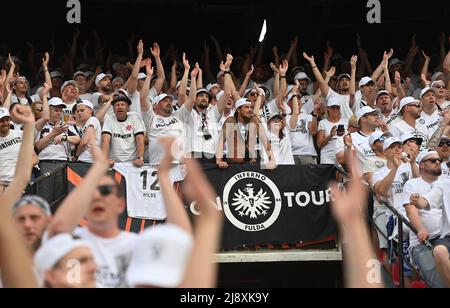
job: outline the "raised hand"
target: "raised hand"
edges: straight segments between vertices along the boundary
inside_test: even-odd
[[[313,65],[314,63],[315,65],[315,60],[314,56],[310,56],[305,52],[304,51],[303,56],[309,63]]]
[[[274,73],[279,74],[280,72],[279,70],[274,63],[270,63],[270,67],[273,71]],[[253,65],[252,66],[253,68]]]
[[[140,55],[142,56],[144,53],[144,45],[142,40],[140,40],[137,46],[137,51],[139,56]]]
[[[350,61],[351,67],[352,70],[356,70],[357,68],[357,66],[356,65],[358,60],[358,56],[354,55],[354,57],[353,55]]]
[[[426,52],[422,50],[422,54],[425,60],[426,61],[428,62],[432,59],[425,53]]]
[[[16,119],[21,123],[28,124],[32,124],[35,122],[35,118],[33,112],[32,114],[31,108],[19,105],[17,105],[13,108],[12,112]]]
[[[186,55],[187,54],[183,53],[182,59],[185,70],[190,70],[190,66],[189,62],[186,57]]]
[[[285,76],[286,76],[287,72],[289,68],[289,64],[287,60],[284,60],[282,64],[279,69],[280,75]]]
[[[254,65],[250,65],[252,66],[250,68],[246,75],[249,79],[253,74],[254,72]]]
[[[331,69],[325,72],[325,73],[327,77],[331,79],[335,74],[336,72],[336,67],[332,66],[334,67],[329,68]]]
[[[200,68],[198,62],[195,65],[195,66],[191,73],[191,79],[193,79],[197,77],[200,71]]]
[[[175,159],[182,159],[183,153],[180,143],[176,139],[175,137],[171,136],[166,136],[165,137],[161,137],[158,141],[164,150],[164,156],[159,165],[158,171],[168,172],[172,168],[172,164]]]
[[[49,63],[50,59],[50,56],[48,52],[45,52],[44,57],[43,59],[42,57],[42,65],[45,70],[49,69],[48,68]]]
[[[160,48],[160,46],[155,42],[152,47],[151,50],[151,54],[152,54],[154,58],[159,58],[161,53]]]
[[[152,66],[152,62],[150,59],[148,62],[147,60],[146,67],[146,72],[147,76],[153,76],[154,72],[154,67]]]

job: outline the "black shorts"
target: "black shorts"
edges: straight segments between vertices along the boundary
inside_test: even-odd
[[[433,242],[434,247],[440,246],[441,245],[446,247],[450,255],[450,236],[448,236],[442,239],[439,239]]]

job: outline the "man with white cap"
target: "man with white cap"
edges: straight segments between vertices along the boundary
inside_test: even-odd
[[[441,230],[442,209],[433,209],[429,211],[422,210],[418,210],[415,206],[410,204],[410,196],[417,193],[421,195],[429,193],[438,181],[442,173],[441,162],[442,161],[437,152],[430,150],[426,150],[419,155],[418,160],[421,177],[410,180],[405,184],[402,203],[406,210],[407,215],[411,223],[419,233],[417,235],[410,233],[410,244],[411,258],[414,264],[419,270],[422,277],[429,287],[434,288],[444,288],[443,282],[436,271],[435,264],[432,253],[424,244],[426,240],[430,241],[432,245],[434,241],[440,237]]]
[[[321,72],[318,68],[315,61],[314,56],[309,57],[305,52],[303,55],[310,64],[312,69],[313,69],[314,75],[320,86],[321,91],[323,97],[325,97],[327,101],[333,97],[337,98],[339,100],[341,107],[341,113],[344,118],[348,119],[353,115],[353,111],[355,106],[355,101],[351,99],[351,80],[352,80],[351,76],[347,74],[343,74],[339,76],[338,87],[339,93],[334,92],[324,80]]]
[[[419,177],[418,167],[416,163],[416,157],[418,156],[411,155],[410,160],[406,162],[403,161],[404,159],[402,155],[403,152],[401,140],[394,138],[390,138],[384,141],[383,148],[387,161],[387,165],[374,173],[372,179],[372,185],[374,190],[381,199],[382,200],[386,201],[398,210],[401,214],[406,215],[406,212],[403,206],[403,190],[406,182],[413,178]],[[389,210],[388,212],[388,223],[387,227],[388,233],[388,237],[391,237],[394,232],[394,225],[397,220]],[[409,261],[404,259],[405,276],[411,277],[412,271]],[[408,253],[405,249],[409,243],[409,239],[405,236],[403,245],[404,249],[403,251],[405,259],[408,259]],[[392,244],[388,247],[392,250]]]
[[[207,85],[206,90],[210,93],[212,98],[211,101],[211,105],[216,106],[219,100],[217,97],[217,94],[222,91],[220,84],[216,83],[211,83]]]
[[[258,137],[261,144],[263,145],[269,160],[265,167],[270,170],[275,169],[276,165],[275,158],[272,152],[270,144],[262,124],[253,112],[252,104],[249,100],[242,98],[236,102],[235,106],[236,110],[234,117],[227,119],[223,127],[218,143],[216,154],[216,164],[222,169],[227,169],[230,163],[236,164],[253,163],[257,163],[261,156],[257,149],[257,145]],[[223,153],[225,144],[227,145],[227,156],[225,162]]]
[[[114,165],[116,163],[133,162],[135,167],[142,167],[144,164],[144,152],[145,148],[144,133],[144,127],[138,116],[135,114],[131,114],[128,112],[131,104],[131,100],[125,96],[119,96],[112,101],[114,116],[106,115],[102,133],[102,149],[106,155],[110,158],[110,165]]]
[[[44,233],[51,222],[52,215],[50,206],[47,201],[38,196],[24,196],[13,205],[12,210],[13,218],[24,241],[27,246],[29,252],[33,255],[41,245]]]
[[[79,131],[77,127],[77,129],[81,139],[80,143],[77,148],[75,157],[76,157],[78,161],[86,163],[93,163],[92,155],[90,151],[87,147],[92,135],[95,136],[96,142],[99,147],[101,143],[101,135],[102,129],[101,125],[99,121],[94,115],[94,109],[93,104],[89,101],[85,100],[81,100],[76,106],[75,111],[76,115],[77,125],[79,125]]]
[[[95,85],[98,90],[98,92],[94,93],[92,96],[92,102],[95,108],[100,105],[100,106],[109,100],[109,99],[113,93],[112,80],[113,76],[110,74],[99,73],[101,74],[98,74],[95,80]]]
[[[74,122],[73,108],[77,103],[78,98],[79,100],[79,92],[78,85],[75,80],[70,80],[65,82],[64,82],[62,86],[61,87],[61,98],[64,103],[66,106],[64,110],[64,122],[68,123],[69,122]]]
[[[430,136],[429,136],[427,127],[417,121],[422,115],[422,105],[420,100],[417,100],[412,97],[406,97],[401,100],[399,108],[399,114],[403,119],[392,125],[390,129],[393,134],[396,138],[402,138],[403,135],[408,134],[414,134],[420,136],[423,140],[421,151],[427,148]]]
[[[450,101],[447,101],[447,91],[445,82],[440,80],[439,80],[432,82],[430,87],[435,89],[436,101],[437,106],[438,104],[438,108],[441,112],[449,108],[450,106]]]
[[[321,151],[320,164],[327,164],[334,165],[337,163],[336,154],[336,149],[338,148],[339,138],[342,138],[348,129],[348,120],[341,116],[341,105],[340,100],[335,97],[333,97],[328,100],[327,104],[327,108],[328,118],[320,121],[318,126],[317,141],[318,147]],[[338,128],[339,130],[339,137],[338,134]]]
[[[362,95],[361,100],[355,103],[359,103],[361,107],[367,106],[371,106],[373,108],[375,105],[376,92],[377,88],[376,83],[371,77],[366,76],[361,79],[359,83],[359,88],[361,92]]]
[[[146,67],[147,71],[147,76],[141,95],[140,103],[143,117],[149,140],[149,164],[152,166],[157,166],[162,158],[163,152],[158,142],[158,138],[165,136],[172,136],[178,138],[185,138],[185,123],[190,119],[186,117],[187,113],[181,110],[186,107],[183,106],[178,110],[174,112],[172,103],[173,103],[174,96],[163,93],[157,96],[153,101],[149,102],[148,100],[150,85],[154,70],[150,63],[147,63]],[[194,100],[196,93],[190,93],[189,99]]]
[[[381,112],[380,117],[382,122],[387,123],[385,124],[389,127],[400,120],[397,109],[394,109],[393,100],[392,95],[387,91],[383,90],[378,92],[376,99],[376,108],[380,110]]]
[[[49,288],[96,288],[96,283],[95,275],[96,271],[96,266],[91,246],[89,242],[78,239],[74,239],[72,235],[68,234],[61,234],[55,236],[44,243],[35,255],[34,260],[38,273],[44,282],[44,287]],[[70,279],[71,273],[74,269],[74,265],[78,265],[77,279]]]
[[[92,94],[88,92],[92,85],[94,81],[93,78],[90,80],[88,80],[88,77],[86,73],[82,71],[76,71],[73,76],[73,80],[77,83],[79,91],[79,98],[82,99],[90,101],[92,100]]]
[[[44,173],[52,171],[60,167],[72,157],[71,152],[71,146],[77,146],[81,139],[73,126],[69,126],[63,122],[63,110],[67,107],[61,99],[56,97],[49,100],[50,112],[50,120],[42,129],[37,138],[35,146],[40,162],[39,166],[43,174]],[[63,172],[56,175],[46,180],[43,184],[39,186],[39,190],[38,194],[51,203],[57,200],[63,194],[64,190],[63,186],[65,181]]]
[[[301,103],[302,107],[301,108],[303,113],[308,114],[312,114],[315,108],[314,103],[314,97],[313,95],[309,95],[308,91],[310,86],[312,83],[311,79],[307,76],[307,74],[303,72],[300,72],[295,75],[294,82],[299,80],[300,87],[299,92],[301,95]]]
[[[387,165],[387,160],[383,148],[384,142],[393,136],[389,133],[384,133],[380,131],[375,131],[369,138],[369,145],[375,153],[375,156],[369,157],[363,167],[363,179],[372,187],[372,182],[373,174]],[[375,195],[373,196],[373,204],[374,208],[373,213],[373,219],[377,227],[377,231],[379,247],[383,253],[382,260],[381,260],[386,269],[389,270],[390,266],[388,262],[388,255],[387,251],[388,247],[388,240],[384,237],[387,233],[386,224],[387,226],[387,208],[379,202]]]
[[[426,126],[428,130],[428,136],[430,137],[436,132],[439,127],[439,125],[442,120],[442,116],[441,116],[436,103],[436,90],[433,88],[427,87],[422,90],[420,95],[420,99],[422,103],[422,113],[420,118],[418,122]]]
[[[369,145],[369,138],[377,129],[379,127],[380,115],[379,111],[367,106],[359,110],[356,114],[356,119],[360,128],[358,132],[351,134],[353,146],[357,152],[357,156],[362,167],[366,162],[369,157],[376,156],[372,149]]]
[[[447,136],[443,136],[441,139],[439,144],[436,150],[443,161],[441,165],[442,171],[442,173],[441,180],[445,180],[450,179],[450,167],[449,169],[450,163],[450,140]]]

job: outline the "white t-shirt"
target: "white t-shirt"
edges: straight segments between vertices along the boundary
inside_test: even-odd
[[[88,128],[90,127],[94,128],[95,132],[96,139],[96,143],[99,147],[101,144],[101,139],[102,129],[101,125],[99,121],[96,117],[91,117],[82,128],[81,131],[81,135],[83,136]],[[79,157],[79,161],[87,163],[94,163],[93,158],[90,150],[86,149],[82,152]]]
[[[442,210],[438,209],[432,209],[429,211],[423,210],[419,210],[419,216],[423,225],[426,229],[430,235],[430,239],[436,239],[440,234],[441,222],[442,214]],[[437,182],[430,184],[425,181],[421,178],[412,179],[405,184],[404,189],[403,198],[403,202],[402,202],[404,206],[410,204],[410,199],[411,195],[417,193],[421,195],[428,193]],[[420,245],[420,242],[415,234],[412,231],[410,234],[410,249]]]
[[[183,105],[179,110],[175,111],[170,117],[163,117],[158,115],[151,109],[147,112],[143,114],[144,123],[148,132],[149,142],[149,163],[151,166],[155,166],[159,164],[164,154],[164,149],[159,145],[158,139],[163,136],[172,136],[178,138],[183,143],[183,138],[186,138],[185,127],[184,123],[190,120],[189,119],[190,113],[186,112],[185,108]]]
[[[368,158],[371,157],[375,156],[375,155],[374,151],[370,148],[369,143],[369,137],[371,136],[366,136],[364,135],[360,132],[356,132],[352,134],[351,135],[354,149],[356,150],[357,157],[360,162],[361,166],[361,167],[365,165],[367,161]]]
[[[71,147],[68,141],[57,144],[52,140],[47,147],[40,152],[38,156],[41,161],[45,160],[49,160],[66,161],[70,158],[70,153]],[[43,128],[39,134],[38,140],[42,139],[50,134],[54,130],[54,125],[48,122]],[[70,125],[67,134],[69,137],[74,136],[79,136],[74,127]]]
[[[73,107],[78,103],[75,101],[71,102],[64,102],[67,108],[63,109],[64,117],[64,121],[66,122],[70,120],[70,118],[74,118],[73,109]]]
[[[10,130],[9,134],[5,137],[0,137],[0,184],[9,184],[13,179],[15,174],[16,166],[20,150],[23,140],[23,132],[19,130]]]
[[[136,114],[128,114],[126,120],[122,122],[118,121],[116,117],[107,115],[105,118],[102,134],[108,134],[111,136],[110,151],[110,158],[117,162],[129,162],[137,159],[137,145],[135,137],[139,135],[144,135],[144,127]]]
[[[137,243],[137,235],[131,233],[121,232],[117,237],[109,239],[102,238],[95,235],[86,228],[78,228],[74,231],[74,235],[82,239],[87,241],[91,244],[97,268],[96,278],[97,286],[105,288],[122,288],[127,287],[125,277],[126,271],[130,263],[134,248]]]
[[[204,113],[198,113],[194,108],[189,115],[186,108],[180,108],[180,112],[187,121],[184,123],[186,132],[186,152],[206,153],[211,154],[213,158],[216,152],[216,148],[219,136],[219,132],[217,123],[219,122],[221,117],[218,110],[217,106],[212,106],[210,105]],[[209,135],[210,137],[208,140],[204,137]]]
[[[446,238],[444,237],[450,236],[450,193],[449,195],[450,190],[448,188],[450,184],[450,181],[438,181],[431,191],[421,197],[426,199],[430,205],[430,209],[443,209],[443,214],[441,222],[441,238]]]
[[[386,201],[396,208],[402,215],[406,216],[406,211],[403,206],[403,193],[405,184],[413,177],[412,169],[410,164],[402,164],[398,169],[391,187],[391,192],[390,190],[389,196]],[[380,182],[384,180],[391,171],[387,166],[385,166],[374,173],[372,179],[372,186],[374,187]]]
[[[395,108],[391,113],[390,115],[386,116],[383,114],[381,114],[381,120],[387,124],[390,130],[390,127],[401,120],[400,116],[399,115],[397,110]]]
[[[261,105],[261,109],[259,112],[259,116],[262,123],[267,124],[269,119],[272,114],[279,113],[279,110],[275,99],[274,99],[267,102],[262,107]]]
[[[414,128],[412,127],[403,120],[402,120],[392,125],[391,124],[390,130],[393,135],[397,138],[401,138],[404,135],[411,134],[416,135],[422,138],[423,142],[420,150],[423,151],[427,149],[427,147],[429,140],[428,129],[423,125],[418,122],[416,122],[416,127]]]
[[[140,100],[141,93],[137,90],[132,94],[125,90],[132,103],[130,107],[129,111],[137,114],[140,120],[142,120],[142,113],[141,109]],[[147,99],[150,103],[158,94],[155,89],[156,88],[152,87],[149,92],[149,96]]]
[[[330,141],[325,147],[321,149],[321,164],[330,164],[335,165],[337,161],[336,158],[336,150],[338,147],[338,139],[343,137],[334,136]],[[348,120],[341,118],[339,122],[335,123],[331,123],[328,119],[323,120],[319,122],[318,131],[324,131],[326,139],[329,135],[330,136],[332,128],[336,126],[337,127],[340,125],[344,125],[346,131],[348,127]]]
[[[292,154],[298,156],[313,156],[317,157],[317,153],[314,145],[314,141],[309,128],[309,124],[314,120],[312,115],[306,115],[302,113],[298,119],[296,128],[292,129],[290,125],[291,116],[287,116],[286,122],[289,128],[290,132],[290,141],[292,145]]]
[[[441,164],[442,174],[440,178],[441,181],[450,180],[450,170],[446,162],[444,162]]]
[[[387,166],[387,160],[384,158],[376,156],[374,156],[368,158],[366,164],[363,165],[363,174],[374,173],[383,168]],[[374,202],[374,207],[377,208],[384,208],[384,206],[380,204],[376,197],[373,198]],[[372,181],[373,183],[373,178]]]
[[[20,103],[20,104],[25,106],[29,105],[29,100],[26,98],[20,98],[20,99],[15,95],[13,94],[11,98],[11,104],[13,104]]]
[[[279,135],[268,132],[267,136],[270,142],[273,155],[275,156],[275,160],[278,165],[295,165],[292,150],[291,139],[289,136],[289,132],[286,127],[283,131],[285,135],[280,141]],[[260,165],[265,165],[269,160],[265,150],[263,150],[263,158]]]
[[[436,110],[431,116],[422,111],[421,117],[418,121],[419,124],[424,125],[427,129],[428,133],[428,137],[431,138],[437,130],[439,126],[443,119],[442,117],[437,110]]]

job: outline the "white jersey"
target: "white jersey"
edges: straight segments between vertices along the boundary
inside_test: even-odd
[[[448,165],[448,163],[444,162],[441,164],[442,174],[440,178],[441,181],[450,180],[450,169]]]
[[[404,187],[407,182],[414,177],[412,171],[410,164],[402,164],[398,169],[393,182],[391,188],[389,195],[386,201],[396,208],[402,215],[406,216],[406,211],[403,206],[403,198]],[[380,182],[384,180],[391,170],[386,166],[385,166],[374,173],[372,179],[372,186],[374,187]]]
[[[423,125],[427,128],[428,132],[428,137],[431,138],[438,129],[440,124],[441,123],[443,119],[438,110],[437,110],[431,115],[429,115],[424,112],[422,112],[421,117],[418,121],[421,125]]]
[[[290,139],[292,146],[292,154],[296,156],[313,156],[317,157],[317,153],[315,148],[314,143],[313,137],[309,128],[310,123],[314,120],[313,115],[306,115],[302,113],[299,117],[296,126],[293,130],[290,125],[291,116],[287,116],[286,122],[289,128],[290,132]]]
[[[147,166],[140,168],[136,168],[131,163],[121,164],[115,164],[114,169],[122,175],[126,180],[127,192],[127,212],[129,217],[141,219],[154,220],[165,220],[167,216],[159,182],[157,169]],[[179,168],[175,168],[170,171],[172,185],[175,181],[179,181],[182,177],[179,173]]]
[[[81,137],[85,134],[86,130],[90,127],[92,127],[95,131],[96,144],[99,146],[101,145],[101,136],[102,130],[101,125],[99,121],[96,117],[91,117],[82,128],[81,131]],[[93,163],[94,161],[90,150],[86,149],[80,154],[78,161],[88,163]]]
[[[267,102],[262,107],[261,105],[261,109],[259,112],[259,117],[262,123],[267,124],[272,114],[279,114],[279,110],[275,99],[272,100]]]
[[[71,146],[68,141],[57,144],[52,140],[46,148],[39,152],[38,156],[41,161],[50,160],[63,161],[67,161],[70,157]],[[43,128],[39,134],[38,141],[49,135],[53,131],[55,124],[47,123]],[[72,136],[79,136],[74,127],[70,125],[67,134],[70,138]]]
[[[15,104],[19,103],[24,106],[29,106],[32,101],[30,97],[30,99],[26,98],[18,98],[14,93],[11,98],[11,104]]]
[[[428,130],[425,125],[418,123],[420,122],[416,122],[416,127],[414,128],[412,127],[403,120],[402,120],[390,126],[390,130],[394,137],[401,139],[403,135],[413,134],[421,138],[422,138],[423,142],[420,150],[423,151],[427,149],[427,147],[429,140],[430,136],[429,135]]]
[[[443,214],[441,222],[441,238],[444,238],[450,236],[450,198],[449,189],[450,181],[438,181],[431,191],[421,197],[427,200],[431,209],[443,209]]]
[[[23,132],[15,130],[10,130],[8,135],[5,137],[0,137],[0,185],[5,185],[10,183],[14,177],[16,169],[16,166],[20,150],[23,140]]]
[[[334,136],[326,146],[321,149],[321,164],[329,164],[334,165],[337,163],[336,154],[336,150],[338,147],[339,139],[343,137]],[[346,131],[348,127],[348,121],[341,118],[339,122],[335,123],[330,122],[328,119],[323,120],[319,122],[318,131],[323,131],[325,138],[329,137],[333,128],[333,127],[341,125],[345,126]]]
[[[442,213],[442,209],[431,209],[430,211],[422,210],[418,210],[420,219],[423,225],[428,232],[431,240],[439,237],[441,224]],[[403,200],[403,205],[409,205],[411,195],[417,193],[423,195],[431,191],[433,187],[437,182],[430,184],[425,181],[421,178],[412,179],[406,183],[404,187]],[[420,244],[420,242],[415,234],[412,231],[410,234],[410,249],[412,249]]]
[[[383,114],[382,113],[380,119],[387,124],[389,128],[396,123],[398,123],[401,119],[396,109],[395,109],[387,116],[386,116]]]
[[[125,277],[126,272],[131,260],[135,245],[137,244],[137,234],[122,232],[117,236],[113,238],[102,238],[95,235],[86,228],[78,228],[74,231],[74,235],[90,243],[92,248],[95,261],[97,267],[96,280],[98,286],[104,288],[122,288],[127,287]]]
[[[375,156],[375,154],[371,147],[369,145],[369,137],[371,136],[366,136],[360,132],[356,132],[356,133],[351,134],[353,145],[356,151],[357,157],[360,163],[361,167],[365,165],[367,161],[368,158],[371,157]]]
[[[158,165],[163,157],[164,151],[158,141],[159,138],[165,136],[172,136],[178,138],[181,142],[186,137],[184,124],[189,120],[190,113],[186,112],[183,105],[179,110],[175,111],[171,116],[165,117],[158,115],[151,109],[147,112],[143,114],[144,123],[148,132],[149,142],[149,163],[152,167]]]
[[[199,113],[193,108],[190,114],[189,114],[186,108],[181,108],[179,112],[183,114],[183,118],[187,120],[184,124],[186,132],[186,152],[207,153],[214,157],[216,153],[216,148],[219,137],[218,123],[221,117],[217,107],[210,105],[204,113]]]
[[[144,128],[137,115],[132,114],[128,114],[125,121],[118,121],[116,117],[108,115],[105,118],[102,134],[107,134],[111,136],[109,157],[116,162],[128,162],[133,161],[138,158],[137,153],[137,149],[136,136],[140,135],[144,135]]]
[[[284,130],[284,138],[280,139],[278,134],[273,134],[269,131],[267,135],[269,141],[271,145],[272,152],[275,157],[275,162],[276,160],[277,165],[295,165],[292,150],[291,140],[289,135],[289,131],[286,127]],[[268,163],[269,161],[267,154],[264,149],[261,164],[262,166]]]

